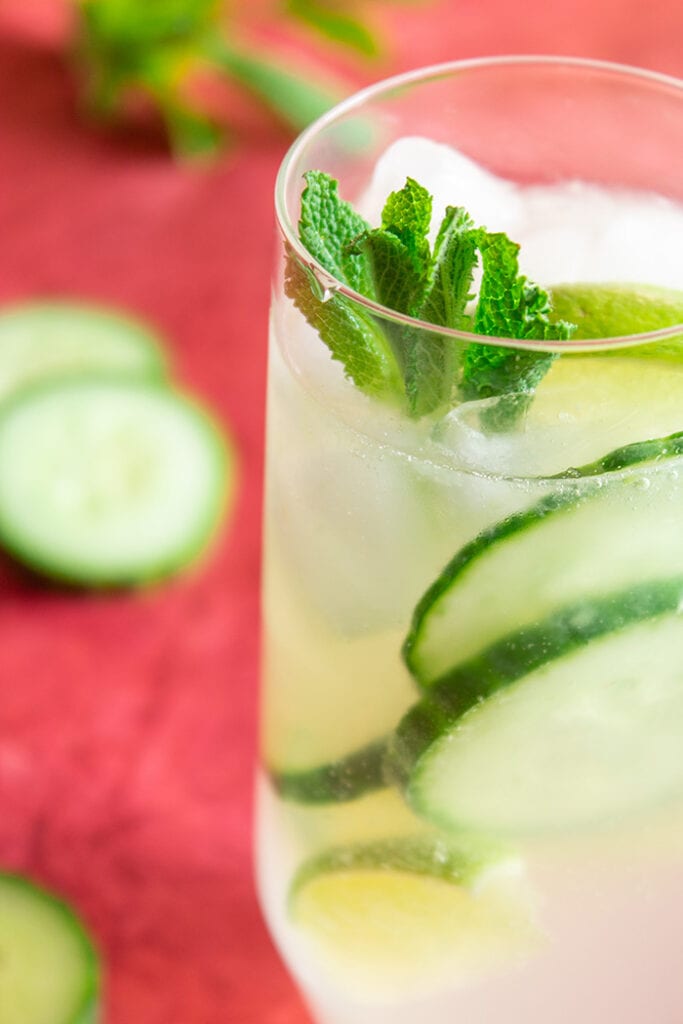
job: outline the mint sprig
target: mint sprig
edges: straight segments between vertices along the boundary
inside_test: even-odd
[[[339,195],[337,181],[320,171],[307,172],[299,226],[300,239],[312,257],[335,279],[382,306],[438,326],[511,339],[564,340],[571,336],[574,326],[563,321],[552,322],[549,295],[518,272],[518,246],[501,233],[490,233],[475,224],[462,208],[448,207],[432,248],[428,240],[433,202],[427,190],[411,178],[385,201],[380,228],[373,228]],[[538,384],[556,358],[555,354],[476,343],[460,344],[456,339],[371,314],[356,302],[335,292],[331,298],[321,295],[314,274],[289,253],[285,289],[357,386],[370,394],[402,404],[411,416],[419,417],[448,409],[457,400],[500,399],[482,412],[482,423],[491,430],[507,429],[514,425],[527,407]],[[474,273],[480,262],[482,272],[478,295],[473,294]]]
[[[502,233],[489,233],[479,229],[477,243],[481,256],[483,271],[477,306],[472,327],[474,333],[523,340],[568,340],[576,327],[564,321],[550,322],[551,309],[549,295],[538,286],[519,274],[518,261],[519,246]],[[462,393],[465,400],[501,398],[499,402],[490,406],[483,414],[484,424],[494,429],[503,429],[514,424],[529,405],[536,388],[556,358],[558,354],[490,345],[469,345],[464,354],[462,372]]]
[[[333,358],[343,364],[346,375],[365,393],[394,402],[401,391],[401,376],[388,335],[380,323],[359,304],[337,294],[324,295],[313,273],[289,252],[285,275],[285,291],[328,347]],[[370,226],[338,194],[337,182],[324,173],[312,171],[305,174],[306,186],[303,193],[299,232],[301,240],[310,254],[331,277],[367,296],[374,291],[367,260],[353,248],[357,240],[370,232]]]

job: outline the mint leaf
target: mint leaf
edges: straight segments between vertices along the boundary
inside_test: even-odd
[[[395,234],[376,228],[361,235],[348,250],[348,257],[357,257],[365,285],[364,295],[399,313],[411,314],[421,303],[426,284],[426,270],[417,263],[409,250]]]
[[[309,171],[304,176],[307,185],[302,194],[299,233],[302,243],[314,259],[335,278],[371,298],[365,290],[368,286],[368,279],[362,258],[347,251],[356,238],[371,230],[366,221],[354,211],[350,204],[340,199],[338,192],[338,183],[328,175],[318,171]]]
[[[397,312],[414,315],[422,302],[428,282],[431,260],[430,249],[427,237],[431,219],[432,200],[428,192],[409,177],[403,189],[389,194],[382,213],[382,226],[372,230],[359,217],[354,223],[347,223],[350,209],[347,204],[343,204],[343,226],[347,233],[347,239],[342,241],[341,265],[347,281],[356,280],[355,290]]]
[[[377,39],[366,25],[343,9],[345,4],[328,0],[289,0],[287,8],[291,14],[314,29],[326,38],[345,46],[367,57],[377,56],[380,48]]]
[[[319,294],[319,287],[309,272],[292,253],[288,253],[285,276],[285,291],[329,349],[333,359],[342,363],[346,375],[365,393],[393,401],[401,394],[401,376],[386,335],[375,319],[358,304],[337,295],[324,299]]]
[[[360,291],[368,297],[397,312],[409,314],[420,302],[424,291],[426,280],[425,274],[417,264],[410,252],[397,236],[380,228],[365,233],[353,243],[348,252],[349,257],[357,260],[363,274]],[[404,374],[408,355],[407,348],[411,332],[402,325],[387,319],[382,325],[399,367]]]
[[[427,237],[431,219],[432,200],[427,190],[409,177],[403,189],[391,193],[382,211],[382,228],[366,230],[344,248],[341,261],[348,282],[354,281],[355,290],[392,310],[409,315],[415,315],[423,300],[429,279],[431,256]],[[413,332],[390,320],[385,320],[383,327],[400,369],[405,373],[411,339]]]
[[[488,233],[482,228],[478,233],[478,245],[482,259],[483,274],[474,322],[474,332],[478,333],[515,339],[547,339],[559,336],[553,333],[556,325],[551,325],[549,318],[550,304],[548,294],[519,274],[518,261],[519,246],[502,233]]]
[[[477,236],[474,230],[474,223],[463,208],[448,206],[436,239],[429,289],[418,315],[424,321],[451,328],[469,330],[473,327],[465,311],[467,304],[472,297],[471,291],[474,271],[477,264]]]
[[[473,325],[475,333],[514,339],[565,340],[571,336],[574,326],[562,321],[550,323],[550,300],[546,292],[519,274],[518,261],[519,246],[501,233],[489,233],[480,228],[477,241],[482,260],[483,273]],[[461,388],[464,400],[480,400],[500,396],[501,401],[486,411],[482,419],[490,429],[502,430],[512,427],[528,406],[539,383],[557,357],[556,353],[509,348],[504,346],[471,344],[466,348],[463,361]]]
[[[384,206],[382,213],[381,230],[395,236],[403,243],[416,267],[421,273],[426,273],[430,260],[430,249],[427,236],[430,228],[432,213],[432,198],[428,191],[409,176],[403,188],[390,194]]]
[[[423,321],[454,329],[472,329],[465,308],[471,296],[474,269],[477,264],[477,238],[472,220],[462,208],[448,207],[437,236],[426,293],[416,315]],[[452,337],[422,330],[414,330],[406,346],[408,351],[405,369],[405,386],[410,409],[414,416],[425,415],[452,402],[458,359],[458,343]]]

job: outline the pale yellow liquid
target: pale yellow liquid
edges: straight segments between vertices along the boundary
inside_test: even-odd
[[[263,755],[265,771],[259,783],[258,862],[263,906],[277,942],[321,1024],[549,1024],[681,1024],[680,966],[683,926],[683,803],[676,798],[605,827],[519,839],[514,843],[523,872],[510,886],[510,933],[491,957],[411,970],[402,962],[394,973],[353,968],[353,957],[333,961],[312,932],[295,923],[287,908],[288,890],[298,866],[313,854],[339,845],[420,833],[432,827],[413,813],[396,789],[385,789],[347,803],[311,806],[278,799],[268,780],[268,770],[301,770],[336,760],[393,729],[418,695],[399,654],[415,603],[456,550],[482,530],[563,485],[542,477],[596,458],[621,445],[683,428],[683,368],[611,357],[595,364],[585,356],[557,363],[540,389],[524,428],[512,437],[481,438],[471,410],[461,410],[433,435],[375,409],[314,352],[309,368],[324,398],[320,402],[280,352],[291,330],[290,313],[276,314],[272,349],[266,523]],[[363,959],[363,927],[358,928],[359,959]],[[416,937],[416,958],[426,955]]]

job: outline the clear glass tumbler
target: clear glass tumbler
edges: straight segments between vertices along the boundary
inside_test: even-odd
[[[683,1017],[680,959],[683,935],[683,91],[681,82],[625,67],[561,58],[514,57],[477,60],[430,68],[389,80],[352,97],[303,133],[285,158],[277,185],[278,244],[271,318],[265,530],[262,770],[258,798],[258,869],[262,905],[276,942],[320,1024],[577,1024],[677,1024]],[[464,206],[475,221],[518,242],[523,293],[536,281],[578,328],[570,338],[481,336],[471,298],[459,326],[388,308],[325,268],[300,240],[298,227],[304,173],[325,171],[373,227],[389,194],[415,178],[433,194],[432,238],[446,206]],[[416,364],[439,380],[437,399],[412,379]],[[494,292],[491,303],[519,302],[519,294]]]

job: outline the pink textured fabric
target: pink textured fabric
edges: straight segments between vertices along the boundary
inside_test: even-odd
[[[256,126],[244,145],[214,170],[199,173],[172,165],[160,140],[136,134],[110,135],[85,125],[76,113],[73,87],[55,46],[63,21],[49,0],[38,2],[29,17],[23,0],[4,0],[0,23],[0,301],[35,295],[69,295],[110,301],[149,317],[170,337],[178,376],[231,426],[239,452],[241,484],[235,517],[210,561],[189,579],[141,594],[77,595],[39,585],[8,564],[0,566],[0,865],[27,871],[73,900],[95,931],[107,961],[107,1024],[306,1024],[308,1017],[268,939],[257,908],[251,876],[251,793],[256,737],[258,582],[265,342],[273,231],[270,193],[286,141],[272,128]],[[627,11],[626,0],[524,0],[460,0],[432,5],[402,6],[386,17],[397,42],[392,63],[377,74],[435,61],[500,52],[557,52],[625,61],[680,75],[683,10],[678,0],[655,0]]]

